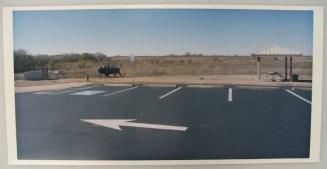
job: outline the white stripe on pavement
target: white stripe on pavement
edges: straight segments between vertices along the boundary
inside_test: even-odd
[[[87,96],[94,95],[105,92],[106,91],[95,91],[87,90],[85,91],[80,91],[75,93],[69,94],[72,95],[86,95]]]
[[[287,89],[286,92],[287,92],[291,94],[304,101],[311,105],[311,101],[310,101],[295,93]]]
[[[232,102],[232,88],[229,88],[228,92],[229,90],[228,95],[228,102]]]
[[[122,90],[114,92],[104,95],[104,96],[108,96],[112,95],[123,92],[135,89],[139,87],[140,86],[137,86],[133,87]]]
[[[175,92],[181,89],[183,87],[179,87],[175,89],[159,97],[159,99],[162,99]]]
[[[54,95],[67,93],[81,90],[93,88],[98,87],[96,86],[89,86],[87,87],[74,89],[70,90],[66,90],[57,92],[59,90],[55,91],[57,90],[51,91],[47,91],[33,93],[36,94],[45,94]]]
[[[59,94],[68,93],[77,91],[82,90],[94,88],[99,86],[90,86],[88,87],[80,88],[66,91],[56,93]]]

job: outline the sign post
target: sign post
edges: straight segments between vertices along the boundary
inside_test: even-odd
[[[130,58],[130,62],[132,62],[132,85],[134,86],[135,85],[134,82],[134,74],[135,66],[134,62],[135,60],[135,56],[134,55],[130,55],[129,58]]]

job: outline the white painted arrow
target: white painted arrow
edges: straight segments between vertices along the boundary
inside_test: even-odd
[[[118,130],[123,130],[119,127],[121,126],[125,126],[143,128],[157,129],[164,130],[171,130],[182,131],[186,131],[188,127],[178,126],[174,126],[155,124],[151,124],[143,123],[131,122],[137,120],[135,119],[81,119],[82,121],[98,125],[111,128]]]

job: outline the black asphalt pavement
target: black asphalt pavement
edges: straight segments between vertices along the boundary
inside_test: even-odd
[[[178,160],[211,159],[303,158],[309,158],[311,105],[285,90],[289,90],[311,101],[311,90],[304,89],[278,88],[265,88],[230,86],[208,88],[194,87],[183,87],[160,100],[159,97],[175,89],[175,87],[147,87],[143,86],[123,91],[132,87],[124,86],[82,86],[84,87],[37,93],[37,92],[16,94],[16,114],[18,159],[69,160]],[[122,126],[120,130],[92,124],[80,119],[135,119],[134,123],[141,123],[180,126],[188,127],[186,131],[180,131],[130,127]],[[75,92],[96,91],[103,92],[92,95],[74,95]],[[228,101],[228,96],[232,94],[232,100]]]

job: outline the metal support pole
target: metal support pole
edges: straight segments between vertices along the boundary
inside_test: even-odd
[[[291,56],[290,59],[290,81],[293,81],[293,77],[292,66],[293,68],[292,64],[294,64],[292,62],[293,60]]]
[[[133,76],[132,79],[132,86],[135,86],[134,82],[135,80],[134,79],[134,75],[135,65],[134,61],[132,62],[133,66],[132,64],[133,69],[132,76]]]
[[[285,57],[285,75],[284,80],[287,81],[288,77],[287,79],[288,69],[287,67],[288,63],[288,59],[289,58]]]
[[[257,80],[260,80],[261,79],[260,74],[260,70],[261,58],[259,55],[257,58]]]
[[[132,86],[135,86],[135,82],[134,78],[135,74],[135,62],[134,64],[135,60],[135,56],[133,55],[131,55],[129,56],[130,62],[132,65]]]

